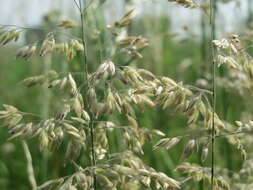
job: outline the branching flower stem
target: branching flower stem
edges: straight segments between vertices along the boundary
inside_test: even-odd
[[[88,87],[88,88],[92,87],[90,85],[88,73],[88,68],[87,55],[87,51],[85,39],[85,34],[84,29],[85,31],[84,20],[84,12],[86,9],[85,7],[83,8],[81,0],[79,0],[79,6],[75,0],[74,0],[77,5],[77,6],[79,10],[81,22],[81,35],[82,43],[84,48],[83,55],[82,53],[84,60],[84,70]],[[91,114],[91,118],[89,126],[90,127],[91,145],[91,159],[92,165],[95,169],[96,163],[95,151],[94,140],[94,118],[92,112]],[[93,188],[94,190],[98,189],[96,187],[97,182],[96,181],[96,175],[94,170],[93,175]]]

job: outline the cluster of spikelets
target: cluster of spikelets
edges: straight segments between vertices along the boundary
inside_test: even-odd
[[[39,46],[39,50],[38,52],[40,56],[45,56],[50,53],[54,51],[62,54],[66,56],[68,60],[69,61],[73,60],[77,53],[77,51],[84,51],[84,49],[83,45],[80,41],[75,39],[71,39],[69,42],[57,43],[55,41],[53,33],[49,33],[40,45],[38,42],[31,45],[27,45],[21,48],[17,51],[16,56],[18,58],[23,58],[27,60],[31,58],[36,52]],[[8,30],[1,34],[0,39],[0,45],[5,45],[13,41],[17,41],[19,39],[20,35],[20,31],[14,30]]]
[[[108,25],[107,27],[116,39],[117,43],[116,43],[118,47],[117,48],[120,53],[126,53],[132,57],[135,57],[142,58],[140,51],[149,45],[148,42],[149,41],[141,36],[129,36],[127,35],[125,27],[131,24],[132,18],[134,13],[134,9],[130,9],[132,10],[127,11],[119,21],[117,21],[111,25]]]
[[[62,54],[66,56],[68,61],[71,61],[76,55],[77,51],[84,51],[84,48],[81,42],[77,41],[79,40],[71,39],[69,42],[57,43],[56,44],[53,34],[48,34],[48,37],[45,39],[41,45],[39,52],[40,57],[41,56],[45,56],[48,54],[53,52],[54,51]],[[31,58],[35,53],[38,45],[37,46],[37,43],[30,46],[25,46],[19,49],[16,55],[16,57],[18,57],[23,58],[27,60]]]
[[[135,112],[136,108],[144,110],[145,106],[167,108],[173,108],[188,117],[188,126],[195,126],[203,125],[207,128],[201,133],[193,133],[192,137],[186,145],[181,156],[181,160],[186,160],[194,151],[198,143],[203,143],[202,160],[206,159],[208,152],[208,131],[212,125],[212,109],[205,94],[199,92],[195,93],[181,82],[178,83],[172,79],[167,77],[157,77],[149,71],[128,66],[117,66],[111,61],[104,61],[97,69],[94,73],[90,73],[86,82],[90,84],[85,94],[82,94],[71,73],[66,75],[62,75],[54,71],[42,75],[30,77],[22,81],[23,84],[29,87],[37,85],[46,85],[50,88],[61,90],[68,94],[68,98],[64,99],[60,113],[54,117],[45,120],[38,123],[23,123],[22,119],[26,114],[11,106],[5,105],[6,110],[1,112],[1,116],[4,120],[4,125],[9,128],[11,135],[10,139],[19,138],[24,139],[38,137],[41,149],[49,148],[52,150],[59,148],[63,141],[68,135],[69,141],[66,153],[66,161],[73,161],[78,157],[82,149],[88,145],[91,139],[89,126],[91,116],[96,119],[94,135],[95,141],[95,153],[97,161],[100,161],[102,165],[97,165],[95,169],[97,178],[100,185],[108,186],[108,189],[115,189],[118,185],[119,181],[114,182],[105,171],[109,171],[103,164],[107,164],[106,155],[111,156],[108,152],[109,145],[106,133],[119,129],[123,131],[123,136],[122,143],[126,144],[129,150],[144,154],[142,147],[146,141],[150,141],[155,136],[166,136],[158,130],[150,130],[140,127],[137,121]],[[155,180],[156,186],[166,188],[179,188],[180,183],[170,178],[164,174],[146,168],[130,165],[125,166],[113,164],[110,168],[115,168],[114,172],[118,172],[132,180],[137,175],[142,177],[144,181],[138,181],[143,185],[150,186],[152,180]],[[94,168],[89,167],[67,179],[60,179],[46,183],[46,185],[59,184],[63,187],[68,186],[74,187],[82,184],[80,178],[78,182],[72,179],[78,175],[86,179],[82,186],[88,189],[92,179]],[[100,121],[104,116],[108,116],[116,112],[125,115],[130,124],[126,126],[118,125],[110,121]],[[153,147],[157,148],[164,147],[168,149],[176,145],[184,136],[180,137],[164,138]],[[43,43],[41,48],[40,55],[46,55],[52,52],[57,45],[51,35]],[[216,135],[226,127],[215,113],[215,124]],[[97,97],[97,90],[106,83],[108,86],[102,99]],[[204,134],[206,135],[204,140],[198,139]],[[125,185],[129,184],[124,181],[119,185]]]
[[[122,48],[121,52],[123,53],[125,52],[130,55],[139,57],[140,58],[144,57],[138,52],[139,49],[139,51],[148,46],[148,44],[147,39],[144,38],[140,36],[127,36],[123,38],[118,40],[119,47]]]
[[[84,169],[79,166],[77,168],[77,172],[67,177],[49,181],[37,188],[40,189],[58,186],[57,187],[72,189],[78,188],[89,189],[92,185],[92,180],[93,172],[96,172],[96,177],[100,185],[107,189],[116,189],[118,184],[126,189],[130,188],[134,183],[137,187],[136,181],[141,180],[142,185],[148,187],[154,182],[157,188],[161,187],[166,188],[170,187],[179,188],[180,182],[173,179],[144,165],[142,161],[130,152],[124,152],[126,153],[112,154],[108,155],[110,161],[102,160],[105,156],[98,155],[97,159],[101,160],[95,169],[91,167],[88,167]],[[12,106],[5,105],[6,110],[1,112],[1,118],[5,119],[4,125],[5,125],[10,129],[9,132],[14,135],[10,139],[19,137],[23,139],[28,139],[34,137],[39,136],[41,148],[49,147],[54,148],[58,148],[61,143],[63,138],[67,135],[70,136],[70,140],[66,154],[66,159],[74,160],[78,156],[82,147],[86,141],[85,127],[90,120],[88,115],[84,110],[82,116],[77,118],[73,117],[69,120],[63,120],[59,118],[54,118],[43,121],[36,125],[31,123],[25,124],[18,124],[22,117],[22,113]],[[110,129],[117,128],[117,126],[111,122],[100,122],[96,128],[95,134],[98,141],[96,141],[96,153],[101,152],[101,146],[107,141],[104,129]],[[127,131],[131,131],[131,126],[125,127]],[[154,131],[153,134],[159,133],[158,131]],[[73,124],[75,120],[78,125]],[[122,180],[122,176],[127,176]]]
[[[188,175],[189,177],[195,181],[199,181],[203,180],[205,182],[210,184],[211,182],[211,169],[209,168],[202,167],[198,165],[194,164],[186,163],[184,163],[180,165],[175,169],[178,171]],[[214,181],[214,187],[215,189],[230,190],[230,186],[227,181],[229,180],[223,177],[224,175],[227,176],[226,171],[224,172],[220,172],[222,173],[226,173],[221,176],[215,175]]]
[[[226,137],[228,140],[228,142],[235,146],[240,152],[243,157],[244,160],[247,160],[248,155],[247,154],[246,149],[250,149],[250,147],[248,145],[252,143],[253,125],[253,121],[250,121],[246,123],[240,121],[236,121],[235,124],[236,124],[235,127],[230,127],[232,126],[227,125],[230,130],[229,129],[227,133],[238,134],[236,135],[230,135]]]
[[[66,151],[66,160],[75,160],[79,155],[82,148],[86,145],[87,139],[90,139],[89,130],[90,115],[84,110],[88,108],[90,112],[98,121],[105,116],[118,112],[126,116],[129,122],[129,126],[120,126],[110,121],[100,121],[95,124],[95,152],[97,160],[106,161],[104,156],[108,154],[108,142],[105,131],[111,132],[115,129],[123,130],[123,143],[127,145],[129,150],[136,152],[143,153],[142,147],[146,141],[150,141],[153,136],[164,136],[163,133],[157,130],[150,130],[139,127],[135,114],[135,107],[143,110],[145,105],[152,107],[173,107],[189,117],[188,124],[192,125],[197,122],[200,114],[206,124],[206,130],[210,129],[211,123],[211,117],[206,113],[211,113],[209,104],[202,101],[200,95],[196,96],[193,92],[181,83],[177,83],[173,80],[167,77],[156,78],[150,71],[142,69],[136,69],[129,66],[118,68],[110,61],[104,61],[98,68],[89,78],[92,88],[89,88],[85,96],[87,100],[84,101],[75,81],[70,73],[66,76],[62,76],[52,71],[47,74],[28,78],[22,82],[29,87],[36,85],[46,84],[50,87],[59,89],[69,93],[69,98],[65,100],[63,106],[59,115],[41,122],[24,124],[21,119],[25,115],[12,106],[5,106],[6,110],[1,112],[1,118],[5,119],[4,125],[8,127],[11,134],[10,139],[18,138],[24,139],[38,136],[40,141],[40,147],[43,149],[48,147],[54,150],[60,146],[65,136],[69,136],[70,138],[68,147]],[[186,145],[181,157],[181,161],[187,159],[193,152],[196,147],[198,135],[194,134],[196,139],[191,139]],[[158,142],[155,146],[156,148],[163,147],[170,148],[178,143],[182,137],[175,137],[171,139],[165,138]],[[96,87],[106,82],[110,82],[111,88],[108,88],[104,95],[103,99],[98,100],[97,96]],[[224,123],[216,116],[217,135],[219,132],[219,128],[224,129]],[[207,156],[208,150],[207,146],[203,146],[203,161]],[[145,173],[151,175],[158,177],[160,174]],[[161,178],[167,179],[163,174]],[[122,90],[118,88],[123,85]],[[208,130],[204,134],[208,135]],[[174,185],[170,187],[179,187]],[[74,112],[75,116],[71,113]]]
[[[220,53],[217,60],[218,62],[218,66],[225,64],[233,68],[237,68],[241,66],[236,61],[237,56],[241,53],[242,49],[242,46],[240,41],[238,37],[238,35],[233,35],[228,38],[226,38],[219,40],[214,40],[213,43],[217,48]],[[227,53],[227,57],[226,55]]]
[[[110,161],[105,164],[99,164],[99,167],[95,168],[96,175],[97,179],[100,183],[100,187],[106,190],[116,190],[116,187],[123,189],[135,189],[141,187],[135,182],[141,181],[142,187],[146,188],[150,188],[152,183],[158,189],[163,188],[161,189],[179,188],[181,183],[173,179],[161,172],[157,172],[152,168],[146,166],[142,161],[142,160],[135,156],[131,152],[127,151],[126,152],[118,153],[111,154],[109,158]],[[85,168],[85,169],[77,165],[77,172],[69,176],[62,178],[54,180],[49,181],[42,185],[37,188],[39,189],[57,187],[65,188],[73,190],[77,189],[88,189],[92,184],[92,178],[94,169],[89,167]]]
[[[242,166],[242,167],[239,172],[233,174],[233,180],[236,181],[235,185],[231,188],[237,190],[252,189],[253,187],[253,177],[252,179],[253,173],[253,164],[252,153],[249,157],[249,159],[244,162]]]
[[[110,61],[104,61],[95,72],[89,75],[88,81],[91,85],[83,96],[71,73],[63,75],[53,71],[37,76],[30,77],[22,81],[23,84],[29,87],[37,85],[46,85],[50,88],[57,89],[63,91],[68,95],[66,99],[62,100],[63,104],[58,115],[39,122],[31,122],[27,123],[25,117],[34,116],[33,114],[25,113],[10,105],[4,105],[5,110],[0,112],[0,118],[4,120],[3,125],[7,127],[11,135],[10,140],[17,138],[22,139],[28,139],[38,137],[41,149],[49,148],[52,150],[59,148],[64,139],[68,138],[69,140],[66,152],[66,161],[73,161],[79,156],[81,149],[85,147],[91,140],[89,124],[90,125],[91,116],[96,119],[100,119],[104,116],[112,114],[116,109],[127,117],[129,121],[129,126],[120,126],[108,121],[96,122],[94,134],[95,142],[95,152],[97,161],[101,160],[97,166],[89,167],[83,169],[78,165],[78,172],[68,177],[47,182],[38,188],[40,189],[57,185],[61,188],[74,189],[78,187],[85,189],[91,189],[93,177],[95,173],[99,185],[109,189],[115,189],[120,186],[127,188],[127,186],[135,185],[140,186],[140,184],[147,186],[155,183],[158,188],[179,188],[181,183],[161,173],[157,172],[151,168],[146,167],[141,161],[128,154],[125,158],[118,158],[119,162],[115,156],[108,154],[108,142],[105,131],[112,131],[115,129],[122,129],[124,132],[124,142],[128,145],[129,149],[138,152],[143,153],[142,147],[145,141],[150,141],[153,136],[164,136],[163,133],[157,130],[150,130],[138,127],[133,106],[130,104],[134,101],[136,105],[143,107],[147,103],[153,106],[155,105],[147,95],[143,94],[135,94],[131,92],[136,89],[127,89],[126,92],[121,94],[110,88],[107,90],[102,101],[97,99],[97,87],[102,84],[117,79],[126,86],[130,85],[135,86],[138,80],[144,81],[140,74],[151,75],[148,71],[142,70],[138,71],[130,67],[118,68]],[[53,36],[49,35],[42,44],[39,54],[42,56],[52,53],[56,46]],[[109,164],[104,155],[113,156],[112,160],[116,160]],[[27,58],[25,55],[30,48],[29,47],[26,51],[22,50],[19,56]],[[122,152],[116,156],[122,156]],[[83,97],[86,98],[84,102]],[[122,176],[125,176],[122,180]],[[138,162],[133,161],[138,160]]]
[[[149,130],[140,128],[136,120],[133,104],[142,109],[147,105],[152,107],[161,106],[165,109],[172,106],[186,114],[189,118],[188,123],[189,125],[196,122],[200,113],[205,120],[206,127],[210,129],[211,115],[210,105],[202,101],[200,96],[196,96],[191,90],[187,88],[181,83],[177,83],[173,80],[167,77],[156,78],[150,71],[142,69],[136,69],[129,66],[118,68],[110,61],[104,61],[94,73],[89,76],[90,83],[93,87],[88,90],[86,96],[88,102],[84,102],[76,83],[72,75],[62,76],[53,71],[47,74],[27,78],[22,82],[29,87],[36,85],[46,84],[51,88],[55,88],[69,92],[69,99],[65,100],[60,114],[53,118],[37,123],[32,123],[24,124],[21,119],[24,115],[14,107],[5,105],[6,110],[1,112],[1,118],[5,119],[4,125],[8,127],[12,135],[10,139],[18,138],[30,138],[38,136],[40,140],[40,146],[42,149],[48,147],[53,148],[58,148],[66,135],[71,138],[66,154],[66,160],[74,160],[79,154],[81,149],[85,144],[87,135],[89,138],[89,129],[90,115],[83,109],[88,106],[91,113],[95,118],[99,119],[105,115],[109,115],[117,111],[126,116],[129,121],[129,126],[119,126],[109,121],[103,122],[97,122],[95,130],[95,136],[98,140],[95,142],[97,159],[104,159],[108,149],[108,143],[104,130],[111,130],[119,128],[124,131],[124,139],[130,150],[143,153],[142,145],[153,136],[165,136],[162,132],[155,130]],[[108,82],[109,79],[111,87],[107,89],[103,101],[98,101],[97,97],[96,86],[100,85],[104,82]],[[192,152],[196,144],[195,140],[190,140],[186,146],[181,159],[184,160],[188,158]],[[175,137],[167,142],[164,139],[155,146],[157,147],[164,146],[171,147],[181,140]],[[118,88],[119,83],[124,86],[124,91],[120,92],[112,89]],[[222,122],[217,116],[217,126],[224,127]],[[68,116],[73,109],[75,116]]]
[[[252,83],[253,77],[253,60],[246,51],[246,48],[242,45],[246,43],[242,42],[238,35],[232,35],[228,37],[221,40],[216,40],[212,43],[216,46],[218,51],[217,62],[218,66],[222,65],[227,67],[228,72],[225,77],[219,79],[218,85],[223,86],[227,89],[235,91],[240,95],[246,97],[251,96]]]
[[[246,99],[246,102],[250,100],[252,96],[252,85],[253,63],[252,58],[247,52],[247,48],[245,45],[249,39],[252,34],[248,32],[245,36],[240,37],[240,39],[238,35],[231,35],[221,40],[216,40],[212,43],[217,47],[218,53],[217,62],[218,66],[224,66],[227,72],[226,76],[220,77],[218,85],[223,87],[238,94],[242,99]],[[249,176],[252,176],[252,155],[245,151],[251,149],[250,144],[252,145],[253,123],[250,119],[248,122],[236,121],[234,125],[226,123],[226,133],[231,135],[225,136],[229,143],[238,149],[243,157],[244,161],[241,170],[237,173],[235,173],[231,182],[231,189],[252,189],[252,178]]]
[[[203,163],[206,159],[208,155],[208,150],[209,152],[208,146],[209,142],[205,140],[205,141],[202,142],[199,140],[192,139],[188,141],[188,142],[185,146],[180,158],[180,160],[184,161],[184,160],[188,159],[195,150],[196,148],[197,150],[198,143],[202,145],[201,148],[201,160]],[[167,149],[168,150],[175,146],[177,144],[181,141],[183,137],[181,136],[177,136],[179,137],[165,138],[162,139],[154,145],[154,149],[160,148],[163,147]]]
[[[10,30],[0,33],[0,46],[3,46],[13,41],[15,41],[15,42],[19,39],[20,35],[20,32],[16,30]]]

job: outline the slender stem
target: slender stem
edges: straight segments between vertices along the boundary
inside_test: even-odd
[[[132,57],[121,66],[127,66],[131,64],[131,62],[135,60],[136,58],[136,56],[134,56]]]
[[[28,176],[32,189],[33,190],[37,190],[37,185],[35,177],[32,163],[32,159],[31,154],[29,150],[29,148],[26,142],[24,141],[22,141],[22,144],[24,151],[27,161],[27,168]]]
[[[214,136],[214,139],[224,137],[235,135],[246,134],[252,134],[253,132],[253,130],[241,130],[239,131],[233,131],[225,133],[224,133],[217,135]],[[194,134],[195,132],[199,132],[199,129],[198,131],[192,131],[188,133],[183,135],[177,136],[167,137],[170,138],[177,137],[181,138],[190,137],[194,136]],[[196,134],[194,138],[194,139],[205,138],[206,138],[210,139],[210,135],[207,134],[207,136],[204,132],[206,131],[203,131],[197,135]],[[128,129],[127,127],[129,126],[123,126],[121,127],[117,127],[117,129]],[[211,138],[212,140],[212,135]]]
[[[92,161],[92,166],[96,167],[94,166],[96,166],[96,162],[95,149],[94,140],[95,142],[94,129],[94,121],[93,116],[91,117],[90,128],[91,143],[91,147]],[[97,183],[96,174],[94,170],[93,177],[93,184],[94,190],[98,189],[97,188]]]
[[[98,39],[99,52],[100,56],[100,62],[102,62],[104,58],[102,46],[103,46],[102,43],[103,45],[102,38],[102,34],[99,34]],[[97,20],[102,19],[102,16],[100,15],[97,16],[97,14],[95,10],[93,9],[92,9],[93,11],[94,16],[95,14],[94,18],[95,26],[97,29],[97,30],[101,31],[100,26],[100,22]]]
[[[205,11],[204,13],[201,9],[201,53],[202,63],[203,61],[202,66],[202,72],[205,73],[206,73],[207,69],[208,68],[206,63],[208,62],[207,47],[207,43],[208,43],[207,39],[206,28],[206,18]]]
[[[202,93],[206,93],[212,95],[213,95],[213,92],[205,89],[200,88],[190,85],[186,85],[184,86],[192,90],[198,91]]]
[[[224,137],[234,135],[245,134],[249,133],[250,135],[253,131],[251,130],[242,130],[238,131],[233,131],[228,133],[224,133],[219,135],[216,135],[215,138]]]
[[[87,85],[88,83],[88,88],[92,87],[91,86],[89,81],[88,70],[87,55],[87,51],[85,39],[85,35],[84,20],[84,12],[87,8],[88,7],[83,8],[81,0],[79,0],[79,8],[80,6],[79,12],[80,10],[81,28],[82,42],[84,49],[83,55],[84,59],[84,69],[86,77]],[[94,118],[92,113],[90,111],[91,116],[91,120],[89,125],[90,129],[91,143],[91,159],[92,165],[94,168],[95,170],[96,163],[95,150],[94,139],[95,141],[94,130]],[[96,190],[97,188],[96,175],[95,171],[93,171],[93,189]]]
[[[33,113],[23,112],[19,111],[20,114],[31,116],[39,118],[41,118],[41,116]]]
[[[206,73],[206,72],[207,64],[206,66],[207,58],[207,53],[206,49],[207,45],[206,32],[206,22],[205,13],[201,11],[201,38],[202,36],[201,43],[201,50],[202,66],[202,73]],[[200,165],[203,166],[203,163],[201,159],[202,153],[203,152],[199,151],[198,157]],[[199,190],[204,190],[204,183],[202,179],[199,183]],[[207,90],[207,94],[208,93],[211,94],[213,93]],[[193,87],[193,91],[194,89],[196,87]],[[205,92],[206,90],[202,91]],[[201,91],[203,90],[202,88]]]
[[[81,9],[79,5],[76,0],[73,0],[76,6],[81,13]]]
[[[89,82],[88,73],[88,69],[87,56],[87,52],[85,39],[84,32],[84,15],[83,11],[82,4],[81,0],[79,0],[80,11],[81,27],[81,33],[82,37],[81,35],[82,42],[84,49],[84,54],[83,52],[84,60],[84,68],[86,76],[86,81],[87,79],[88,86],[90,86]]]
[[[212,92],[213,90],[212,99],[212,105],[213,109],[212,116],[212,123],[211,142],[211,189],[213,190],[214,188],[214,171],[215,167],[214,158],[215,157],[214,152],[215,134],[215,120],[216,102],[216,66],[215,61],[216,53],[215,48],[212,41],[215,40],[215,30],[216,22],[215,24],[216,10],[216,0],[210,0],[210,16],[211,34],[211,44],[210,42],[211,48],[211,53],[212,71]]]

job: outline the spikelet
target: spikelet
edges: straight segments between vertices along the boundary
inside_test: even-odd
[[[55,46],[55,42],[54,38],[52,34],[49,34],[47,38],[43,41],[40,51],[39,55],[42,56],[48,55],[47,54],[52,52]]]
[[[103,81],[108,80],[115,76],[116,72],[116,70],[115,66],[113,62],[108,60],[108,61],[103,62],[97,69],[97,70],[93,75],[91,79],[93,85],[97,85],[101,83]]]
[[[131,19],[133,15],[134,11],[134,9],[130,9],[132,10],[127,11],[119,21],[117,21],[112,25],[107,26],[107,28],[112,29],[117,28],[121,28],[126,26],[130,24],[131,23]]]
[[[23,58],[27,60],[31,58],[34,54],[37,48],[37,46],[35,45],[31,45],[33,46],[25,46],[18,50],[18,52],[16,54],[17,59],[19,57]]]
[[[37,85],[41,85],[45,83],[50,82],[51,84],[49,86],[50,88],[54,86],[51,86],[53,81],[57,82],[55,80],[58,76],[58,74],[54,71],[52,70],[47,73],[43,75],[41,75],[30,77],[27,78],[22,81],[21,80],[21,84],[23,84],[27,86],[27,87],[31,87]]]
[[[180,159],[181,160],[183,161],[190,157],[196,144],[196,141],[193,139],[191,140],[186,144],[183,152]]]
[[[197,4],[195,4],[197,3],[192,0],[168,0],[169,2],[173,2],[179,5],[183,6],[187,8],[197,8],[201,6]]]
[[[119,40],[118,43],[121,49],[121,52],[125,52],[130,55],[136,57],[142,58],[142,55],[137,51],[139,51],[145,48],[149,45],[148,42],[148,40],[140,36],[136,37],[134,36],[130,36]]]
[[[20,33],[16,30],[15,29],[13,30],[7,31],[0,35],[0,46],[3,46],[11,42],[11,41],[15,41],[15,42],[19,39],[20,35]]]
[[[201,154],[201,160],[203,163],[206,159],[208,155],[208,151],[209,151],[208,147],[203,147]]]
[[[23,80],[24,81],[20,82],[28,87],[31,87],[36,85],[40,85],[46,82],[47,82],[47,80],[46,76],[42,75],[37,76],[31,77],[30,77]]]
[[[77,25],[74,21],[70,20],[62,20],[60,24],[57,25],[60,27],[62,27],[66,29],[75,28]]]

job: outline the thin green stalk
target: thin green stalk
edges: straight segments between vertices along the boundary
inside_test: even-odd
[[[211,44],[210,42],[211,48],[211,53],[212,71],[212,92],[213,90],[212,99],[212,105],[213,109],[212,116],[212,120],[211,145],[211,189],[213,190],[214,188],[214,175],[215,165],[214,161],[215,155],[214,151],[215,135],[215,120],[216,102],[216,65],[215,61],[216,53],[215,48],[212,42],[216,37],[215,38],[216,24],[215,22],[216,18],[216,0],[210,0],[210,17],[211,35]]]
[[[99,34],[98,40],[99,50],[100,58],[100,62],[102,62],[104,58],[103,47],[102,49],[103,44],[102,39],[102,34]],[[93,10],[93,14],[95,15],[94,18],[95,27],[100,31],[100,22],[97,21],[103,19],[104,18],[100,15],[98,16],[100,17],[98,17],[96,12]]]
[[[201,52],[201,56],[203,64],[202,65],[202,70],[203,72],[201,73],[206,73],[208,67],[207,66],[208,59],[207,50],[207,44],[208,40],[207,42],[206,26],[206,17],[205,12],[201,10],[201,50],[200,50]]]
[[[87,52],[85,39],[84,32],[84,14],[82,6],[82,4],[81,0],[79,0],[79,9],[80,13],[81,25],[81,33],[82,37],[81,35],[82,42],[84,49],[84,53],[82,54],[84,58],[84,69],[88,86],[90,86],[90,85],[88,77],[88,69],[87,56]]]
[[[88,69],[87,54],[87,50],[86,45],[85,38],[84,15],[84,11],[85,11],[87,7],[83,6],[85,7],[83,8],[81,0],[79,0],[79,5],[76,6],[79,8],[81,23],[81,35],[82,42],[84,49],[83,55],[84,59],[84,71],[86,76],[86,80],[89,88],[91,87],[89,80],[88,73]],[[95,139],[94,132],[94,119],[93,114],[89,111],[90,115],[91,113],[91,118],[89,126],[90,130],[91,142],[91,163],[94,168],[96,167],[95,147],[94,144]],[[94,170],[93,175],[93,189],[96,190],[97,188],[96,175]],[[77,2],[75,0],[73,1]]]
[[[94,140],[95,142],[94,129],[94,121],[93,116],[91,117],[90,128],[91,141],[91,145],[92,161],[92,165],[95,166],[96,166],[96,162],[95,151]],[[94,189],[96,189],[96,176],[94,173]]]

